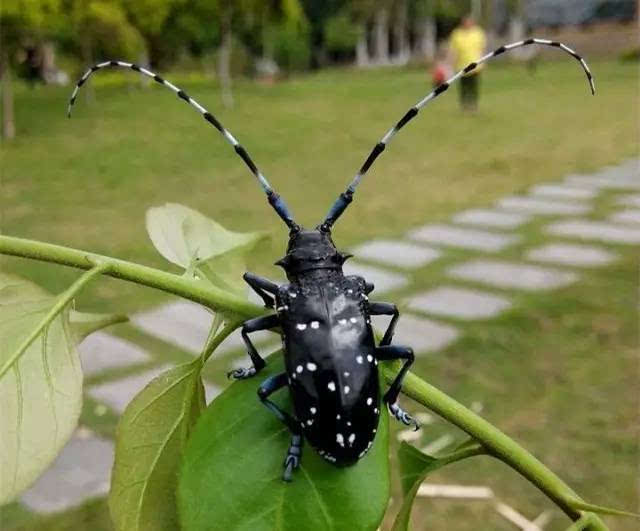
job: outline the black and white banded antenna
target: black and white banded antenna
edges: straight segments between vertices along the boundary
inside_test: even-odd
[[[156,74],[136,64],[113,60],[99,63],[87,70],[77,83],[70,98],[68,106],[68,115],[69,119],[79,90],[91,75],[98,70],[109,67],[116,67],[127,68],[151,78],[157,82],[173,91],[178,97],[186,102],[198,111],[206,121],[216,128],[231,145],[257,179],[261,187],[266,194],[269,202],[280,217],[292,231],[300,230],[283,199],[274,191],[270,184],[255,164],[245,149],[238,141],[210,112],[175,85]]]
[[[417,115],[419,111],[431,101],[448,89],[451,84],[463,76],[475,70],[478,66],[503,53],[517,48],[533,44],[543,45],[560,48],[575,58],[581,65],[586,75],[592,94],[595,94],[595,87],[593,77],[585,60],[573,50],[562,43],[545,39],[530,38],[525,40],[501,46],[492,52],[485,55],[476,61],[469,64],[446,81],[442,83],[410,109],[406,113],[383,137],[374,147],[368,157],[347,188],[333,204],[321,226],[323,231],[330,231],[331,227],[352,201],[356,189],[364,176],[377,158],[384,150],[396,133]]]

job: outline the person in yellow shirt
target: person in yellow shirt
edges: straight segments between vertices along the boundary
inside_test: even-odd
[[[463,19],[461,23],[451,34],[449,45],[450,51],[453,57],[453,61],[456,71],[462,70],[470,63],[475,61],[485,54],[486,38],[485,33],[481,27],[477,25],[472,17],[468,16]],[[480,73],[482,65],[471,72],[463,76],[460,81],[460,100],[463,110],[469,110],[473,111],[477,109]]]

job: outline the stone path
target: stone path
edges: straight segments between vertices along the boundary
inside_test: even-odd
[[[90,498],[105,495],[109,489],[111,468],[114,454],[114,446],[112,441],[98,437],[85,429],[79,428],[51,466],[21,498],[22,503],[32,510],[41,513],[48,513],[63,510],[77,505]]]
[[[516,307],[512,295],[523,291],[540,297],[589,277],[591,268],[604,267],[616,261],[622,248],[640,244],[640,170],[637,159],[588,175],[572,175],[559,182],[539,184],[530,188],[527,195],[504,197],[493,206],[471,209],[454,214],[449,222],[433,223],[413,229],[402,239],[378,239],[363,243],[352,250],[357,258],[346,263],[345,274],[360,274],[376,285],[375,300],[396,300],[403,310],[393,342],[412,346],[418,357],[439,355],[463,336],[467,322],[492,319]],[[37,512],[50,512],[77,505],[89,497],[102,495],[107,491],[114,444],[81,429],[69,443],[55,463],[21,499],[26,506]],[[80,347],[83,366],[90,379],[86,392],[94,400],[118,414],[147,383],[170,365],[154,363],[151,354],[134,344],[107,332],[99,332],[89,337]],[[133,326],[191,356],[198,355],[205,341],[213,316],[201,306],[183,301],[175,301],[131,317]],[[240,335],[236,332],[221,345],[220,352],[228,368],[247,365],[248,361]],[[418,271],[439,267],[448,259],[442,270],[445,280],[442,285],[423,286],[413,277]],[[279,343],[279,337],[271,333],[259,333],[252,336],[263,352]],[[527,246],[524,229],[534,221],[542,224],[536,244]],[[595,202],[606,196],[610,211],[604,219],[592,214]],[[226,385],[223,378],[206,384],[209,401]],[[386,328],[389,317],[374,317],[374,325],[382,331]]]

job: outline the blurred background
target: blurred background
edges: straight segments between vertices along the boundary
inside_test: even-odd
[[[130,71],[105,70],[93,75],[80,92],[71,122],[64,113],[76,79],[92,64],[111,58],[143,64],[182,88],[212,112],[239,139],[303,225],[316,225],[380,138],[460,58],[453,34],[469,16],[483,36],[486,50],[531,36],[563,41],[586,58],[596,79],[597,96],[591,96],[579,64],[560,50],[529,47],[499,58],[481,72],[473,107],[461,107],[457,86],[424,110],[394,140],[364,180],[353,203],[334,229],[334,241],[357,255],[350,267],[376,282],[377,299],[397,302],[403,312],[397,342],[412,344],[418,355],[414,372],[475,410],[524,445],[589,501],[637,511],[639,449],[638,260],[640,241],[640,172],[638,166],[638,1],[626,0],[3,0],[0,10],[2,233],[72,246],[176,271],[156,253],[145,232],[145,210],[169,202],[184,203],[236,231],[266,230],[274,238],[251,256],[251,270],[282,282],[282,273],[271,264],[284,253],[286,233],[250,174],[217,132],[165,89]],[[50,471],[21,500],[0,509],[2,530],[111,529],[106,502],[115,428],[124,404],[160,369],[194,358],[211,317],[205,311],[159,293],[104,278],[78,300],[79,310],[127,312],[132,322],[108,329],[82,344],[86,398],[79,431]],[[459,530],[565,529],[567,522],[533,487],[499,463],[482,458],[452,466],[431,476],[413,510],[415,529]],[[422,413],[423,428],[416,437],[395,426],[392,451],[401,439],[435,454],[461,441],[464,435],[435,417]],[[62,267],[2,257],[1,269],[25,276],[54,292],[62,291],[78,274]],[[209,398],[224,389],[226,370],[245,361],[239,341],[232,338],[205,368]],[[610,529],[635,530],[635,521],[609,519]],[[390,516],[396,514],[400,498],[396,477]],[[268,352],[275,339],[266,335],[261,350]]]

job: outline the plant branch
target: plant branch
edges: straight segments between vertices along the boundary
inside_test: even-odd
[[[109,265],[106,275],[154,288],[183,297],[218,311],[253,317],[263,314],[264,310],[246,300],[242,299],[201,280],[191,279],[146,266],[81,250],[22,238],[0,235],[0,254],[17,256],[84,269],[91,269],[96,263]]]
[[[409,372],[405,378],[402,389],[403,393],[441,416],[464,431],[483,445],[489,453],[514,469],[536,486],[564,511],[573,521],[578,520],[583,514],[570,503],[580,499],[577,494],[541,462],[510,438],[488,422],[446,394]],[[398,372],[393,364],[383,364],[382,372],[388,382],[392,382]],[[607,529],[596,515],[592,517],[602,525],[602,529]]]
[[[64,292],[58,297],[55,303],[36,327],[22,343],[15,352],[11,355],[0,369],[0,378],[9,370],[24,353],[33,342],[56,317],[73,299],[79,291],[98,275],[106,273],[109,269],[109,264],[102,263],[94,267],[80,277]]]

